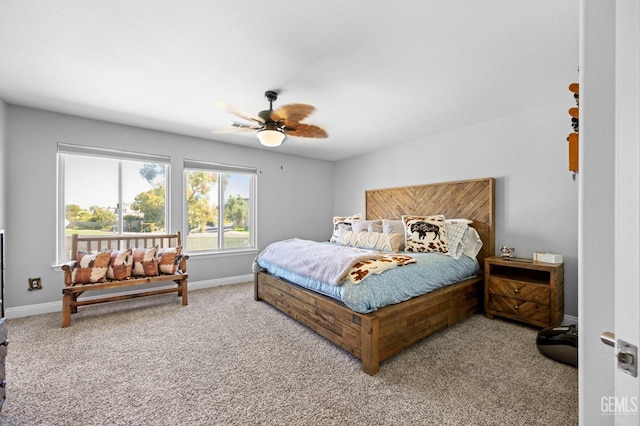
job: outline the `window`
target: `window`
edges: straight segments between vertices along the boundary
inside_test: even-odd
[[[192,160],[184,160],[184,168],[186,233],[185,244],[187,252],[214,252],[252,249],[256,248],[255,215],[255,193],[256,169],[252,168],[211,163]]]
[[[58,214],[58,260],[62,262],[71,259],[71,234],[88,234],[120,235],[135,233],[165,233],[168,222],[168,206],[167,185],[170,167],[168,157],[102,149],[63,144],[58,144],[59,209]]]

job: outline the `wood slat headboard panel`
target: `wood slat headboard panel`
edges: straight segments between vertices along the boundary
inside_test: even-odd
[[[478,179],[392,188],[365,191],[367,220],[382,219],[400,219],[402,215],[428,215],[443,214],[447,218],[466,218],[473,221],[473,226],[478,232],[483,242],[483,248],[477,257],[482,267],[484,258],[495,255],[495,214],[494,210],[495,184],[495,178]]]

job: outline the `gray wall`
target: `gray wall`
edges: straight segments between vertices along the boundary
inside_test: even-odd
[[[258,176],[258,242],[260,249],[273,241],[294,236],[320,240],[329,238],[333,206],[333,162],[284,155],[275,150],[263,150],[242,147],[195,138],[82,118],[11,105],[7,106],[7,119],[6,174],[9,178],[5,197],[7,208],[5,225],[7,232],[6,277],[5,300],[11,316],[17,316],[36,312],[60,310],[61,292],[63,285],[63,273],[54,268],[56,243],[57,164],[56,157],[57,142],[167,155],[171,157],[170,231],[182,230],[183,216],[183,198],[182,165],[183,158],[259,167],[263,171]],[[251,263],[257,252],[242,254],[191,256],[188,267],[191,284],[245,276],[251,273]],[[27,279],[31,277],[42,277],[43,290],[27,292]],[[86,181],[87,192],[92,190],[90,175]]]
[[[577,202],[578,186],[567,170],[567,134],[571,130],[567,110],[573,101],[566,84],[558,88],[558,101],[546,107],[528,111],[424,139],[402,144],[335,163],[281,154],[276,151],[246,148],[178,135],[70,116],[11,105],[7,106],[6,176],[10,176],[5,197],[7,208],[5,224],[7,230],[6,305],[16,316],[21,308],[45,304],[52,310],[59,309],[62,273],[54,269],[56,228],[56,143],[60,142],[170,155],[172,163],[171,229],[182,229],[182,161],[184,157],[234,164],[253,165],[262,169],[258,179],[258,216],[259,248],[275,240],[296,236],[318,240],[329,237],[331,216],[364,212],[364,190],[371,189],[492,176],[496,178],[496,243],[517,247],[517,255],[528,256],[535,250],[561,253],[565,260],[565,314],[577,316]],[[193,257],[189,264],[190,282],[197,283],[249,274],[254,253],[240,255],[207,256]],[[42,277],[44,289],[36,292],[27,292],[28,277]]]
[[[337,163],[334,186],[334,215],[365,214],[364,190],[487,177],[496,177],[496,246],[508,245],[516,248],[516,255],[526,257],[539,250],[562,254],[565,262],[565,315],[578,315],[578,275],[577,271],[578,241],[578,185],[568,170],[568,149],[566,139],[571,129],[568,108],[575,105],[567,84],[577,80],[577,76],[558,86],[558,100],[546,107],[527,111],[427,138],[397,145]],[[431,215],[439,212],[423,212]]]

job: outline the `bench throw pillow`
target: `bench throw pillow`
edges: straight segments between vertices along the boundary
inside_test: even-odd
[[[133,250],[131,248],[124,250],[115,250],[110,253],[110,261],[106,276],[109,280],[126,280],[131,279],[133,259]]]
[[[158,261],[158,272],[161,274],[173,275],[177,272],[180,259],[181,255],[181,247],[172,247],[170,248],[160,248],[157,255]]]
[[[103,282],[105,279],[110,259],[110,253],[106,252],[93,253],[91,254],[84,252],[78,252],[76,259],[76,265],[72,272],[72,282],[75,284],[94,283]]]
[[[158,269],[157,258],[158,246],[150,248],[139,248],[133,249],[133,257],[132,276],[153,276],[158,275]]]

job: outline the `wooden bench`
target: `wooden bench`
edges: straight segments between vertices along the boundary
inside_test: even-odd
[[[81,284],[73,282],[73,270],[77,263],[77,256],[79,251],[88,253],[139,248],[152,248],[157,246],[161,249],[177,248],[182,249],[180,232],[173,234],[162,235],[158,234],[136,234],[121,236],[101,236],[72,234],[72,260],[63,265],[65,287],[62,291],[63,296],[62,327],[68,327],[71,323],[71,314],[76,313],[79,306],[123,300],[132,298],[177,292],[182,301],[182,305],[188,305],[188,295],[186,262],[189,256],[182,254],[177,257],[178,261],[176,274],[161,274],[150,276],[132,276],[128,279],[120,280],[112,280],[106,279],[101,282]],[[148,284],[164,284],[168,282],[174,283],[178,286],[159,288],[158,285],[132,293],[92,298],[77,299],[86,291],[104,290],[125,287],[133,287]]]

